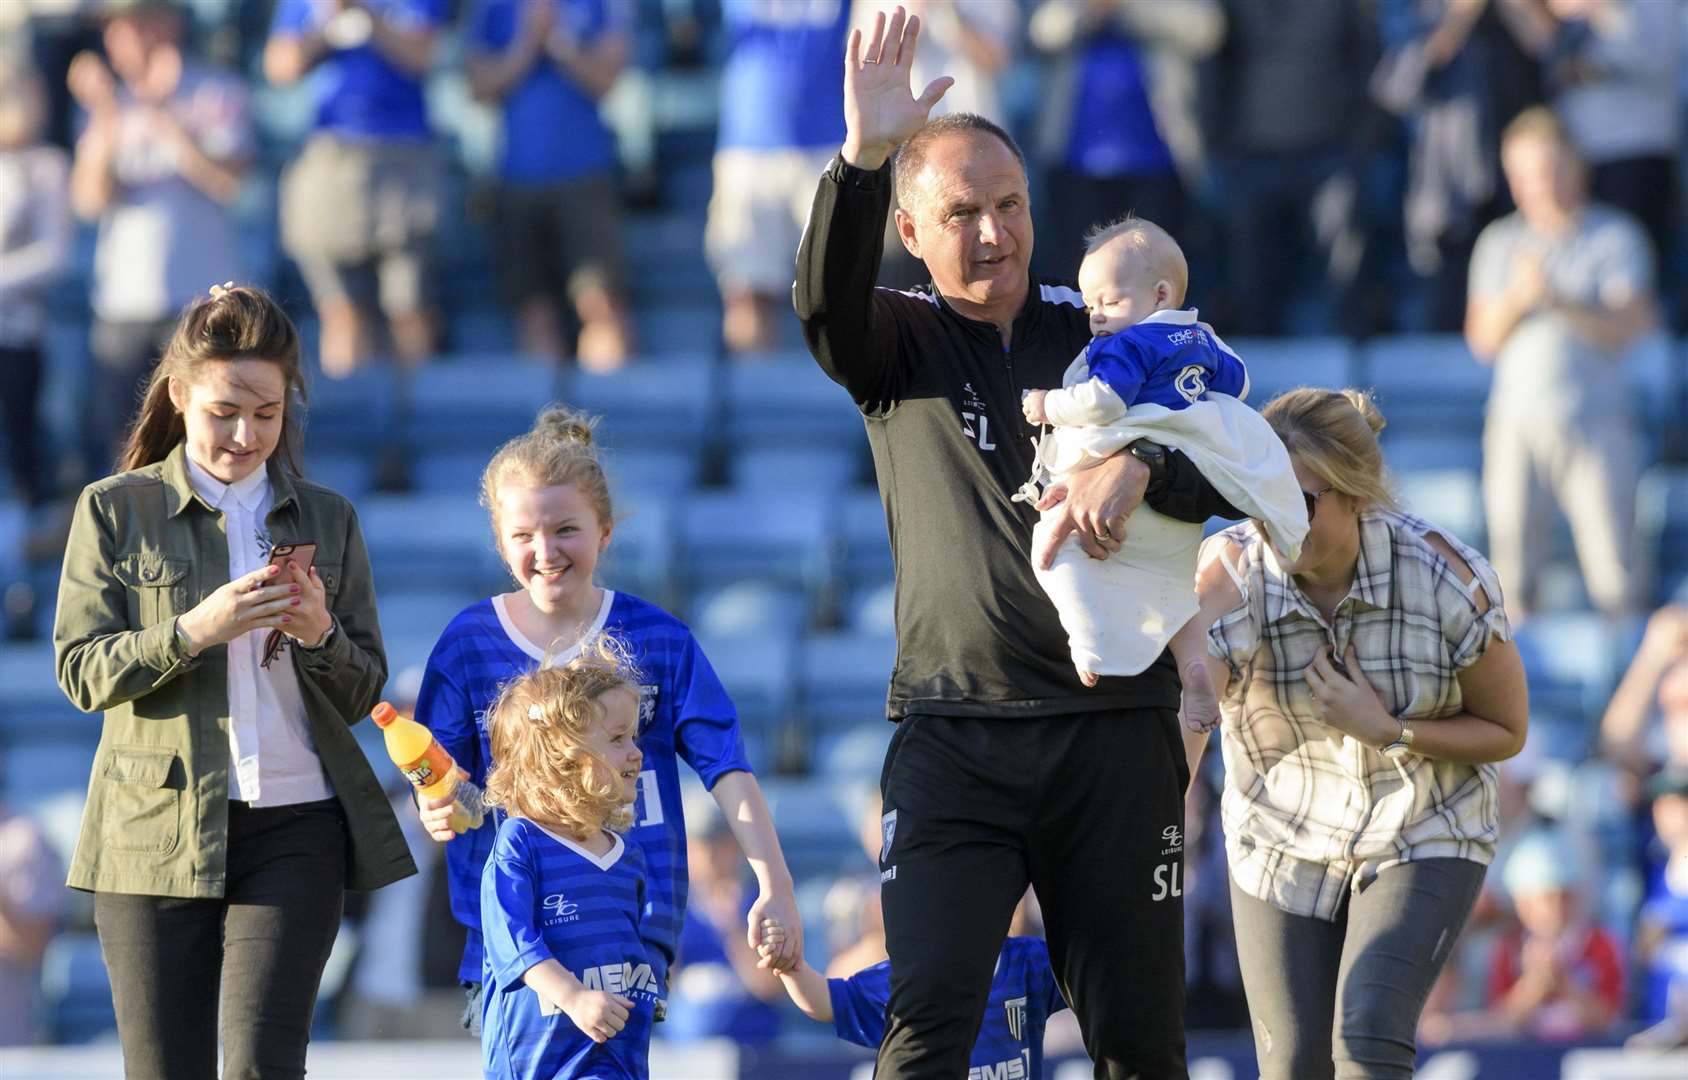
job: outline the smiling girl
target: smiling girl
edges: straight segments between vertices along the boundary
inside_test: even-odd
[[[106,713],[68,884],[95,893],[95,920],[110,980],[127,1075],[132,1080],[211,1080],[218,1075],[219,1016],[225,1076],[301,1077],[317,987],[340,922],[344,889],[374,889],[415,871],[396,821],[350,726],[373,707],[386,676],[366,547],[349,502],[299,476],[299,412],[304,400],[297,330],[271,298],[256,289],[224,286],[185,311],[151,379],[117,474],[88,486],[79,499],[63,563],[54,637],[58,682],[77,707]],[[287,545],[314,544],[314,564],[269,557]]]
[[[616,520],[593,438],[594,419],[555,406],[544,411],[530,432],[504,444],[484,471],[481,499],[489,511],[498,550],[518,588],[473,604],[449,623],[429,659],[415,714],[479,786],[496,758],[485,724],[501,685],[544,664],[567,664],[604,632],[625,643],[644,678],[639,688],[638,744],[644,755],[629,839],[641,847],[648,866],[650,913],[641,926],[664,995],[687,897],[686,843],[677,760],[684,759],[714,796],[757,878],[759,895],[747,915],[746,941],[753,949],[759,940],[749,932],[766,914],[797,919],[793,887],[763,796],[744,754],[735,709],[686,624],[646,600],[598,587],[593,578],[598,562],[610,544]],[[493,847],[498,815],[460,837],[450,831],[451,801],[423,802],[423,822],[447,847],[453,912],[469,931],[459,977],[471,996],[465,1026],[476,1023],[482,977],[481,872]],[[785,967],[801,952],[801,929],[773,963]]]

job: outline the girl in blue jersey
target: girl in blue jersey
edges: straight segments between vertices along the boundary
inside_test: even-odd
[[[629,826],[643,757],[636,743],[639,711],[639,679],[610,639],[598,639],[571,662],[518,677],[503,690],[492,710],[488,733],[498,761],[487,778],[486,801],[506,811],[480,882],[484,950],[483,1069],[490,1080],[647,1080],[650,1031],[658,990],[641,932],[648,877],[642,850],[618,834]]]
[[[629,839],[642,847],[650,876],[643,932],[664,990],[686,903],[686,846],[677,761],[684,758],[714,796],[756,875],[760,894],[748,914],[747,943],[757,945],[752,928],[768,915],[790,928],[792,944],[768,963],[785,967],[801,954],[801,931],[791,881],[762,793],[746,761],[734,707],[687,626],[667,612],[636,597],[600,588],[593,581],[594,568],[611,541],[615,517],[593,439],[594,419],[560,408],[548,408],[530,432],[501,446],[484,472],[481,499],[489,511],[498,549],[519,588],[465,608],[445,629],[427,664],[415,714],[480,786],[493,760],[484,721],[501,685],[546,663],[566,663],[594,636],[607,631],[625,642],[641,674],[638,740],[644,759]],[[493,846],[497,818],[458,837],[449,830],[450,804],[423,801],[422,818],[435,838],[446,842],[453,912],[469,933],[459,977],[470,992],[469,1026],[480,1013],[474,1004],[481,973],[480,872]]]

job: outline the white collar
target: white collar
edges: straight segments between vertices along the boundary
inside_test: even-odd
[[[228,484],[214,477],[191,458],[184,455],[190,481],[196,492],[210,505],[221,509],[226,497],[231,494],[240,505],[249,512],[255,511],[261,504],[268,491],[267,462],[244,478],[232,484]]]
[[[1175,325],[1195,325],[1198,321],[1198,309],[1191,309],[1165,309],[1154,312],[1139,321],[1139,325],[1157,323]]]
[[[609,870],[618,862],[625,850],[625,843],[623,837],[614,833],[609,834],[613,837],[612,847],[602,855],[595,854],[572,838],[535,821],[533,824],[552,839],[573,851],[602,870]]]
[[[569,648],[550,655],[547,648],[533,641],[519,630],[508,613],[507,594],[497,594],[490,598],[500,626],[513,643],[530,657],[543,663],[549,657],[552,666],[560,666],[567,663],[579,654],[585,642],[602,631],[607,621],[616,594],[613,590],[605,588],[599,609],[592,622],[583,632],[579,640]]]

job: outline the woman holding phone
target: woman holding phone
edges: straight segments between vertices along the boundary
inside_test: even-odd
[[[58,682],[78,708],[106,713],[68,885],[95,893],[95,920],[109,974],[128,1080],[214,1080],[220,1029],[225,1077],[301,1077],[317,987],[340,921],[344,889],[376,889],[415,871],[380,784],[348,728],[374,706],[386,677],[367,553],[354,510],[344,497],[302,479],[298,465],[302,384],[297,330],[277,304],[260,290],[229,285],[186,309],[151,379],[116,473],[87,487],[79,498],[64,559],[54,637]]]

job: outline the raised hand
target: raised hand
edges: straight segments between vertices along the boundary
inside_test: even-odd
[[[875,169],[888,160],[895,147],[913,135],[927,120],[931,110],[955,81],[946,75],[932,81],[917,99],[912,93],[910,77],[920,28],[919,17],[908,17],[899,5],[888,20],[882,11],[876,15],[872,36],[864,43],[861,30],[851,31],[845,65],[845,115],[847,131],[843,152],[844,161],[857,167]]]

